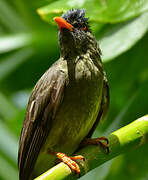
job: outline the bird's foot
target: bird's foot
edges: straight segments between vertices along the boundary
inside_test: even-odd
[[[103,137],[96,138],[90,139],[92,138],[87,138],[83,140],[80,146],[80,147],[84,147],[88,145],[99,145],[100,143],[101,147],[103,147],[106,151],[108,155],[109,151],[108,140],[106,137],[102,136]]]
[[[60,152],[56,152],[49,149],[48,150],[48,154],[52,154],[56,156],[57,156],[58,159],[55,160],[56,164],[59,163],[61,162],[59,161],[61,161],[68,165],[71,169],[74,174],[76,173],[79,177],[80,175],[80,169],[78,165],[75,161],[78,160],[85,160],[85,158],[83,156],[79,155],[71,157],[72,156],[68,156],[65,154]]]
[[[68,165],[74,173],[78,174],[79,177],[80,173],[80,169],[78,165],[75,161],[78,160],[84,160],[84,157],[80,155],[75,156],[73,157],[69,157],[67,156],[63,153],[56,153],[57,158],[59,159]]]

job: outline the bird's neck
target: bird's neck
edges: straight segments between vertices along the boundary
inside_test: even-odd
[[[86,41],[84,42],[82,46],[77,45],[79,44],[71,43],[67,42],[65,43],[61,41],[60,42],[60,53],[61,57],[65,59],[66,60],[71,61],[69,60],[74,61],[79,57],[89,53],[91,57],[92,55],[94,60],[95,59],[98,58],[101,54],[101,52],[99,48],[96,40],[92,33],[89,33],[88,31],[88,37]]]
[[[88,64],[90,64],[96,68],[103,74],[103,71],[101,57],[100,58],[101,52],[99,48],[96,40],[95,37],[91,36],[93,37],[89,38],[90,41],[85,46],[80,49],[79,49],[76,47],[69,48],[68,46],[62,46],[61,51],[61,59],[65,61],[67,61],[68,73],[68,77],[69,75],[70,82],[75,82],[76,78],[76,74],[77,68],[76,69],[77,63],[80,64],[82,63],[79,63],[83,61],[82,71],[83,70],[85,70],[86,65],[88,69],[88,71],[92,72],[91,65],[89,68]]]

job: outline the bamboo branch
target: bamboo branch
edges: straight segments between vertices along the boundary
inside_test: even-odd
[[[82,176],[91,170],[99,166],[105,162],[123,153],[130,152],[128,151],[139,147],[148,142],[148,115],[147,115],[138,119],[126,126],[112,133],[108,136],[110,153],[108,154],[105,153],[104,149],[103,149],[99,146],[94,146],[90,145],[80,150],[80,151],[76,153],[85,157],[85,161],[79,161],[79,165],[81,170],[81,175],[79,176]],[[74,176],[69,166],[61,162],[40,176],[35,179],[36,180],[58,180],[73,179],[77,179],[76,175]]]

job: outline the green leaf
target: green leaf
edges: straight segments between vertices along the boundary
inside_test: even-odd
[[[1,0],[0,3],[0,20],[1,24],[2,24],[8,29],[12,32],[20,32],[22,30],[26,30],[26,27],[24,22],[23,22],[21,17],[11,5],[10,3],[9,3],[5,0]]]
[[[26,0],[26,2],[30,5],[28,6],[32,6],[33,9],[36,9],[42,7],[40,6],[44,6],[48,4],[52,3],[56,1],[59,1],[57,0],[43,0],[45,1],[41,0],[35,0],[29,1],[31,0]]]
[[[30,57],[33,53],[33,49],[30,47],[25,48],[21,49],[14,53],[10,55],[5,59],[3,59],[0,63],[0,81],[13,71],[21,64]]]
[[[14,180],[18,180],[18,173],[16,169],[12,166],[8,163],[10,162],[7,162],[4,158],[0,156],[0,166],[1,164],[0,171],[0,180],[2,177],[2,180],[11,180],[9,179]]]
[[[102,51],[103,56],[102,57],[103,61],[107,61],[112,59],[118,56],[124,52],[128,50],[134,45],[135,45],[137,41],[141,39],[147,31],[148,29],[148,12],[145,13],[138,17],[125,23],[118,24],[108,28],[104,34],[101,36],[103,36],[99,41],[100,46]]]
[[[135,0],[131,1],[127,0],[118,0],[118,4],[116,1],[112,0],[109,1],[105,0],[79,0],[60,0],[62,1],[57,1],[53,3],[39,9],[38,8],[38,12],[43,19],[48,22],[52,20],[54,16],[61,15],[64,11],[65,13],[68,9],[75,8],[85,8],[87,11],[87,16],[91,18],[89,20],[94,21],[106,23],[114,23],[124,21],[133,17],[137,16],[148,9],[148,1],[146,0],[141,1],[139,0]]]
[[[16,137],[13,135],[4,123],[3,124],[1,118],[0,120],[0,151],[4,153],[2,154],[4,154],[10,159],[14,162],[16,163],[17,162],[16,158],[17,160],[17,153],[18,145]]]
[[[2,53],[6,53],[10,51],[15,50],[19,48],[21,48],[25,46],[30,45],[32,40],[31,35],[27,34],[16,34],[18,35],[14,34],[16,35],[7,35],[0,37],[0,54]]]
[[[18,111],[18,110],[9,100],[4,94],[0,92],[0,116],[4,118],[6,120],[10,119],[17,115]]]

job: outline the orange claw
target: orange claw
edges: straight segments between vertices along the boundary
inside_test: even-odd
[[[82,156],[80,155],[76,155],[78,156],[71,157],[69,158],[75,161],[76,160],[84,160],[86,159]]]
[[[63,153],[56,153],[56,156],[62,161],[68,165],[72,170],[73,171],[77,173],[79,176],[80,172],[80,169],[78,165],[74,160],[84,160],[84,157],[79,155],[80,156],[69,157],[67,156]]]
[[[100,144],[104,149],[106,149],[108,155],[109,151],[108,140],[106,137],[102,136],[102,137],[90,139],[88,138],[84,139],[81,144],[81,147],[84,147],[88,145],[96,145]],[[101,142],[104,141],[106,142]]]

